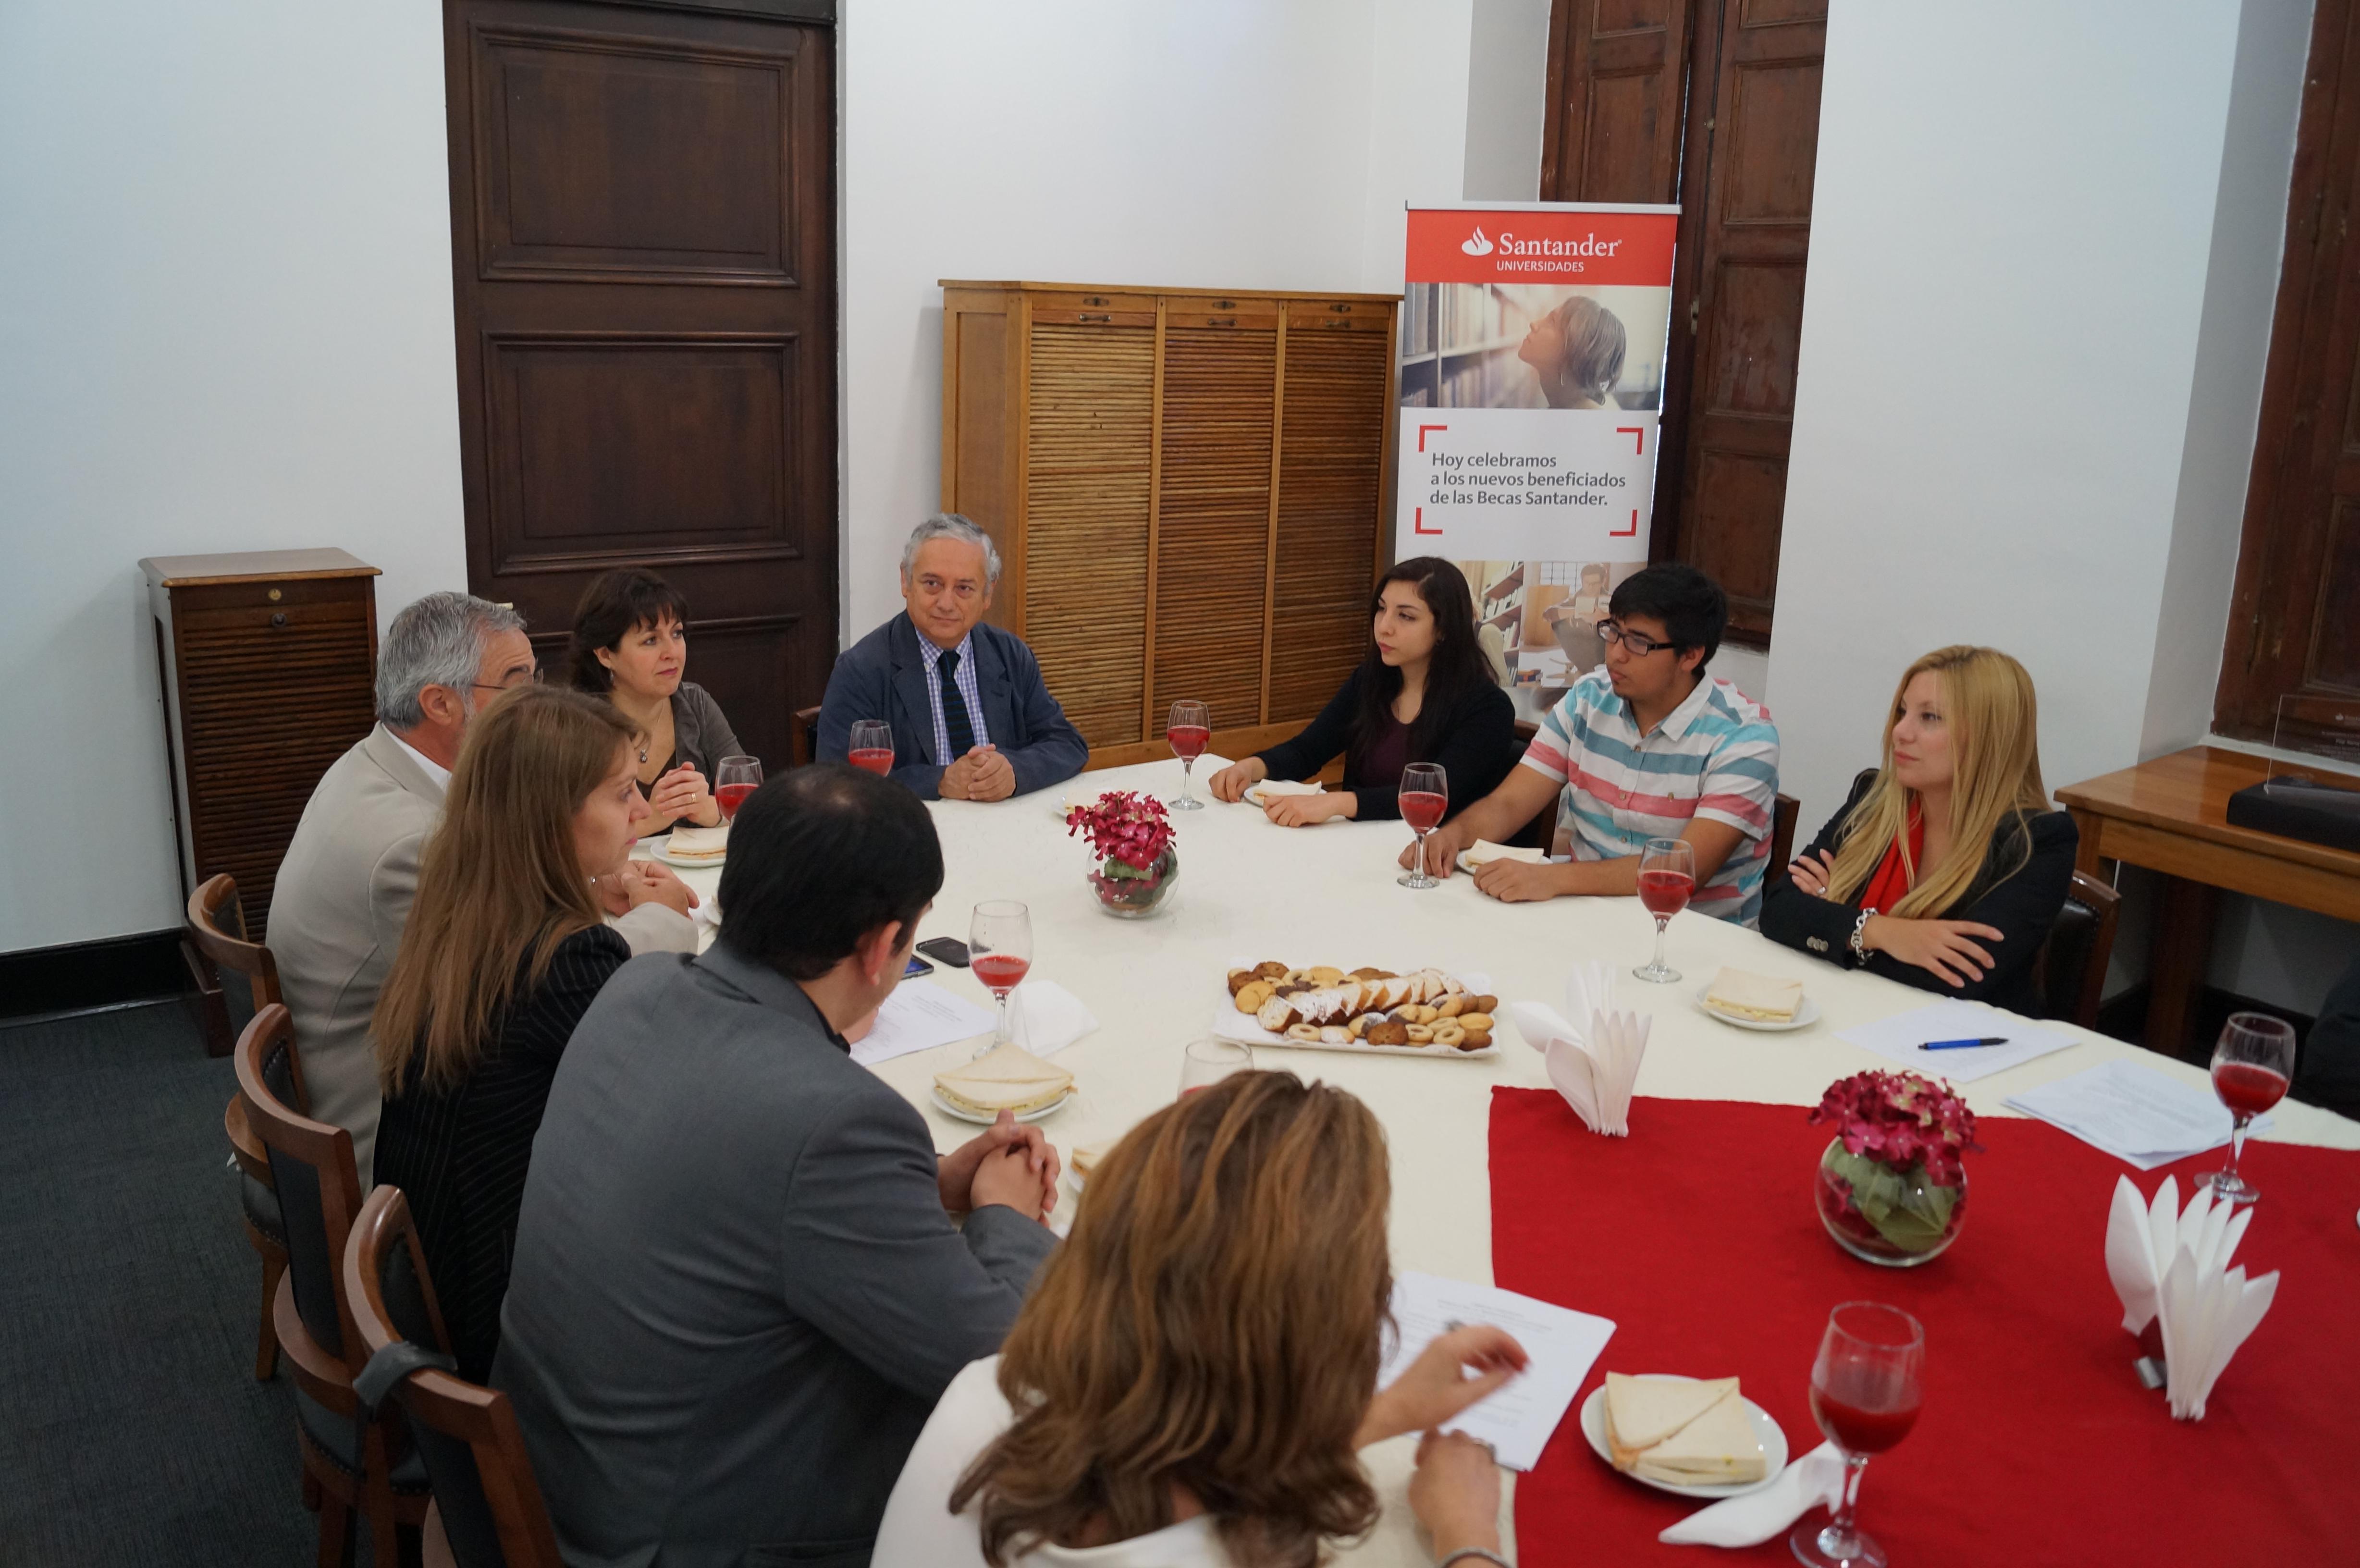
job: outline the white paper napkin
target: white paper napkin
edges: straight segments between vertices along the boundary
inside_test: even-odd
[[[1628,1111],[1653,1021],[1650,1016],[1611,1009],[1613,984],[1610,968],[1595,963],[1578,966],[1568,980],[1567,1001],[1575,1018],[1588,1019],[1586,1029],[1541,1003],[1508,1003],[1507,1013],[1527,1043],[1543,1055],[1553,1084],[1590,1130],[1609,1136],[1628,1136]]]
[[[1270,799],[1299,795],[1314,795],[1323,792],[1323,787],[1316,781],[1266,780],[1251,785],[1242,794],[1245,800],[1258,806],[1265,805]]]
[[[1841,1503],[1845,1464],[1833,1443],[1824,1443],[1789,1464],[1771,1484],[1761,1490],[1717,1502],[1660,1532],[1658,1540],[1665,1544],[1699,1544],[1739,1549],[1763,1542],[1787,1530],[1811,1508],[1824,1506],[1831,1510]]]
[[[1016,1041],[1033,1055],[1045,1057],[1055,1052],[1099,1027],[1098,1019],[1076,995],[1055,983],[1043,979],[1027,979],[1011,994],[1011,1031]]]
[[[2128,1177],[2119,1177],[2111,1202],[2105,1252],[2108,1271],[2125,1308],[2124,1329],[2136,1335],[2160,1317],[2170,1410],[2176,1420],[2202,1420],[2212,1386],[2274,1301],[2278,1271],[2249,1280],[2244,1269],[2227,1267],[2252,1218],[2252,1207],[2214,1202],[2210,1188],[2200,1184],[2184,1210],[2179,1208],[2177,1178],[2166,1177],[2150,1203],[2144,1206]]]

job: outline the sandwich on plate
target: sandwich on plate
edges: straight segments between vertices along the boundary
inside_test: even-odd
[[[1737,1378],[1638,1377],[1609,1372],[1605,1414],[1610,1454],[1615,1467],[1654,1481],[1677,1486],[1741,1484],[1762,1480],[1767,1473],[1766,1456],[1744,1410]]]
[[[1707,1008],[1732,1018],[1754,1021],[1784,1023],[1793,1021],[1802,1003],[1803,986],[1801,981],[1776,979],[1725,967],[1719,972],[1704,997]]]
[[[667,855],[677,860],[719,862],[725,857],[728,833],[728,823],[725,822],[710,827],[685,825],[676,826],[672,830],[666,848]]]
[[[1002,1043],[985,1055],[936,1076],[935,1090],[954,1108],[986,1120],[994,1119],[1003,1108],[1020,1116],[1055,1105],[1071,1090],[1074,1075],[1043,1060],[1011,1041]]]

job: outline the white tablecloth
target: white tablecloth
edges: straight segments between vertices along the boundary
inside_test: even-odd
[[[1030,905],[1035,941],[1033,973],[1076,992],[1103,1027],[1058,1056],[1077,1076],[1078,1098],[1043,1125],[1060,1147],[1112,1138],[1175,1096],[1184,1045],[1207,1032],[1229,960],[1239,955],[1310,964],[1484,971],[1502,997],[1561,1003],[1568,967],[1589,958],[1616,964],[1621,1005],[1652,1010],[1655,1021],[1637,1094],[1811,1105],[1837,1077],[1891,1063],[1835,1038],[1840,1029],[1927,1005],[1928,994],[1821,962],[1710,917],[1684,912],[1670,923],[1668,958],[1685,982],[1658,987],[1628,977],[1651,953],[1654,923],[1633,898],[1568,898],[1510,906],[1481,896],[1463,874],[1425,892],[1396,886],[1403,823],[1334,822],[1311,829],[1281,830],[1247,804],[1175,813],[1181,880],[1156,919],[1124,922],[1099,912],[1085,879],[1088,851],[1065,830],[1053,801],[1116,788],[1177,795],[1180,765],[1168,761],[1087,774],[1065,788],[991,804],[934,804],[947,877],[921,933],[965,939],[975,902],[1011,897]],[[1392,1144],[1393,1267],[1487,1283],[1491,1277],[1487,1116],[1494,1084],[1547,1087],[1540,1060],[1502,1019],[1497,1059],[1428,1060],[1275,1048],[1257,1051],[1257,1064],[1344,1086],[1371,1105]],[[1743,1030],[1701,1015],[1690,997],[1724,964],[1802,981],[1823,1012],[1816,1025],[1786,1034]],[[2003,1097],[2121,1055],[2204,1086],[2204,1072],[2067,1024],[2046,1024],[2084,1042],[1975,1083],[1964,1091],[1977,1115],[2008,1116]],[[1402,1495],[1415,1440],[1398,1439],[1368,1456],[1388,1503],[1385,1523],[1349,1556],[1355,1563],[1428,1563]],[[968,1048],[954,1046],[893,1060],[877,1069],[926,1116],[941,1149],[954,1149],[977,1130],[935,1110],[928,1094],[934,1076]],[[2289,1100],[2275,1110],[2277,1139],[2360,1149],[2360,1124]],[[989,995],[967,972],[942,966],[930,979],[989,1007]],[[718,887],[718,869],[682,873],[704,895]],[[1222,761],[1207,756],[1196,765],[1197,794]],[[1633,1137],[1646,1136],[1644,1106],[1633,1115]]]

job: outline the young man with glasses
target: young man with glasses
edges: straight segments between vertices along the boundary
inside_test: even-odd
[[[1448,877],[1460,853],[1480,839],[1505,841],[1557,800],[1555,846],[1569,862],[1491,862],[1476,873],[1477,888],[1505,902],[1531,901],[1568,895],[1635,896],[1639,855],[1649,838],[1684,838],[1694,851],[1697,883],[1692,908],[1750,927],[1758,920],[1777,788],[1778,738],[1768,712],[1729,681],[1705,673],[1726,625],[1726,597],[1719,584],[1691,566],[1666,562],[1638,572],[1616,588],[1598,631],[1605,646],[1604,664],[1582,677],[1544,719],[1521,764],[1498,789],[1425,840],[1428,873]]]

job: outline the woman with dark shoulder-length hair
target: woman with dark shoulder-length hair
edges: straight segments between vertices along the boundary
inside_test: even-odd
[[[576,608],[568,653],[572,683],[579,690],[606,695],[648,739],[635,775],[654,812],[644,833],[661,833],[678,822],[711,827],[721,821],[720,806],[712,792],[713,774],[721,758],[742,754],[739,741],[716,702],[699,685],[685,681],[687,604],[679,591],[651,572],[627,568],[604,573],[591,583]]]
[[[410,916],[371,1024],[383,1103],[376,1148],[375,1180],[405,1191],[462,1374],[479,1382],[488,1377],[530,1151],[559,1062],[575,1025],[632,947],[603,917],[591,884],[618,869],[649,809],[633,779],[641,738],[615,707],[580,692],[537,685],[503,693],[470,724],[445,798],[442,821],[425,847]]]
[[[1302,780],[1317,774],[1340,753],[1346,757],[1341,789],[1318,794],[1273,796],[1263,809],[1271,821],[1285,826],[1308,825],[1334,818],[1398,819],[1398,779],[1410,763],[1431,762],[1446,769],[1453,810],[1491,794],[1518,761],[1513,702],[1498,684],[1478,640],[1472,597],[1459,567],[1437,557],[1420,557],[1398,562],[1380,578],[1371,601],[1371,638],[1364,659],[1321,713],[1297,736],[1218,771],[1208,783],[1217,799],[1237,802],[1250,787],[1266,779]]]
[[[1355,1451],[1394,1434],[1436,1428],[1515,1375],[1525,1354],[1503,1330],[1474,1325],[1442,1335],[1390,1387],[1375,1392],[1390,1294],[1387,1152],[1376,1118],[1349,1094],[1277,1073],[1240,1073],[1155,1113],[1120,1141],[1094,1171],[1069,1241],[1050,1258],[1000,1356],[969,1365],[949,1386],[912,1451],[887,1507],[873,1561],[948,1568],[1311,1568],[1328,1542],[1365,1533],[1379,1516],[1378,1498]],[[1442,1559],[1497,1550],[1498,1477],[1488,1451],[1470,1439],[1427,1437],[1410,1496]]]
[[[1844,805],[1789,868],[1789,877],[1766,892],[1759,927],[1765,936],[1847,967],[1863,967],[1913,986],[2033,1014],[2040,1012],[2035,963],[2070,891],[2079,836],[2069,814],[2049,807],[2038,761],[2037,701],[2032,679],[2018,661],[1996,649],[1960,645],[1929,652],[1905,670],[1888,713],[1882,767],[1859,775]]]

